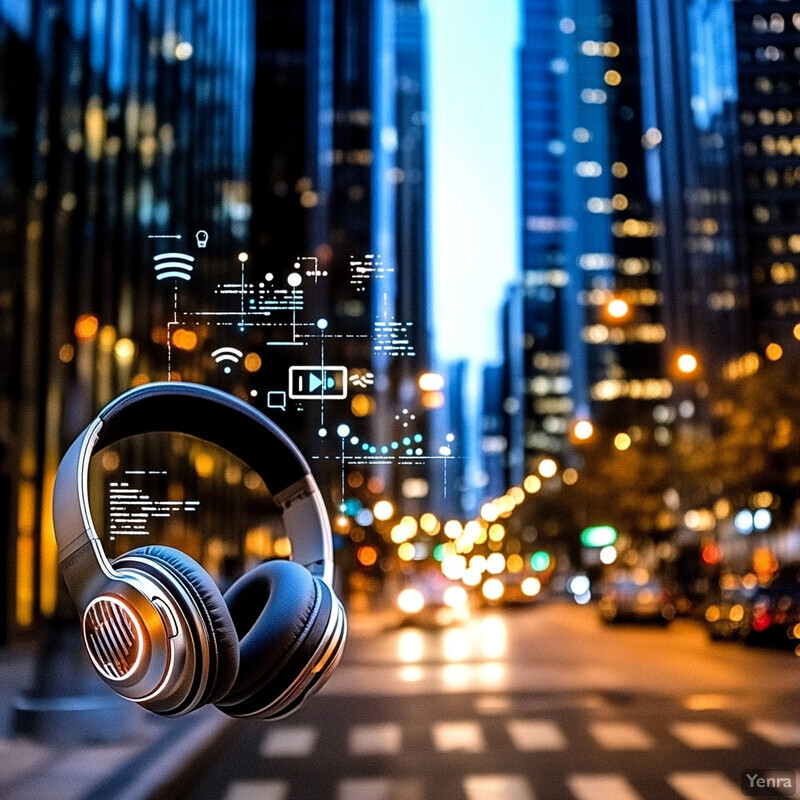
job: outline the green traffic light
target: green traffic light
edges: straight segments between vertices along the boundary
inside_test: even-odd
[[[616,540],[618,535],[616,529],[610,525],[599,525],[585,528],[580,535],[581,544],[586,547],[604,547],[613,544]]]
[[[537,551],[531,556],[530,563],[534,571],[539,572],[545,571],[550,565],[550,557],[548,553],[544,551]]]

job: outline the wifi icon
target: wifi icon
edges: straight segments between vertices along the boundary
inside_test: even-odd
[[[188,281],[190,280],[193,269],[192,265],[195,260],[193,256],[187,254],[174,252],[169,252],[154,256],[156,279],[161,280],[172,277]]]
[[[228,346],[229,347],[221,347],[211,353],[213,359],[219,364],[226,362],[231,362],[235,364],[239,362],[243,356],[243,352],[236,348]],[[231,372],[231,366],[226,364],[223,370],[227,375]]]

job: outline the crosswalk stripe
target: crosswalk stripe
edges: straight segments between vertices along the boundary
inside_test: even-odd
[[[633,723],[617,722],[596,722],[589,725],[589,732],[601,747],[610,750],[621,750],[628,749],[637,750],[650,749],[655,745],[651,736],[644,731],[641,727]]]
[[[565,750],[567,742],[560,728],[553,721],[542,719],[511,719],[506,722],[506,729],[516,749],[522,752],[545,751]]]
[[[393,755],[400,752],[402,744],[402,729],[398,723],[384,723],[371,725],[361,725],[351,728],[348,734],[348,750],[351,755],[370,755],[374,754]]]
[[[535,796],[528,782],[524,777],[519,775],[489,774],[485,775],[467,775],[463,781],[464,791],[468,800],[535,800]]]
[[[736,748],[739,743],[739,738],[714,723],[700,722],[685,722],[672,725],[670,729],[673,735],[690,748],[698,750],[705,749],[727,749]]]
[[[780,722],[764,720],[755,720],[748,726],[751,732],[764,739],[774,746],[783,747],[800,746],[800,725],[788,722]]]
[[[567,777],[567,784],[576,800],[641,800],[640,796],[631,786],[623,776],[615,774],[578,774]]]
[[[708,800],[712,798],[716,800],[747,800],[746,796],[730,781],[723,774],[711,772],[695,772],[693,773],[674,773],[668,777],[668,784],[685,800]]]
[[[485,743],[481,727],[478,723],[469,721],[461,722],[440,722],[435,724],[432,729],[434,745],[439,752],[461,751],[471,753],[479,753],[484,751]]]
[[[339,781],[337,785],[336,800],[422,800],[424,794],[422,781],[412,779],[406,779],[400,780],[380,777],[378,778],[350,778]]]
[[[236,781],[230,784],[225,795],[225,800],[284,800],[288,796],[289,788],[288,782],[280,780],[266,780],[262,781]]]
[[[305,757],[310,755],[314,748],[319,734],[318,729],[312,726],[296,725],[289,725],[276,728],[268,732],[262,740],[260,747],[260,754],[264,757],[272,758],[295,757]]]

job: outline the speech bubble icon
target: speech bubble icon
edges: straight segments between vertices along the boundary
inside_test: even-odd
[[[285,411],[286,409],[286,391],[269,391],[267,394],[267,408],[276,408]]]

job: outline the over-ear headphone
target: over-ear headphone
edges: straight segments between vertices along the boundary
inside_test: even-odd
[[[233,717],[280,718],[291,713],[327,680],[340,658],[346,636],[346,614],[332,587],[332,535],[322,496],[305,459],[283,431],[255,408],[227,393],[201,385],[179,382],[160,382],[135,387],[109,403],[71,445],[59,466],[54,486],[53,517],[61,567],[67,587],[82,618],[83,637],[92,665],[104,682],[122,696],[162,715],[180,715],[210,702]],[[209,575],[188,555],[167,546],[153,545],[138,548],[108,562],[90,512],[88,496],[89,461],[93,453],[128,436],[157,431],[183,432],[220,446],[247,463],[264,481],[280,509],[294,560],[265,562],[240,577],[223,596]]]

